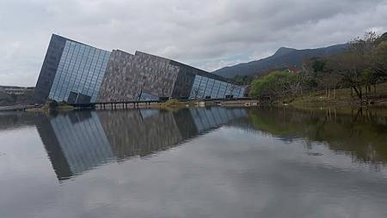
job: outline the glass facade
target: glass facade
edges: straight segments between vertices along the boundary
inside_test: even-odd
[[[233,84],[198,75],[196,75],[194,81],[191,91],[190,95],[190,99],[204,99],[209,98],[213,99],[222,98],[226,98],[226,96],[231,96],[235,98],[239,98],[243,97],[245,89],[245,87],[238,86]]]
[[[157,96],[144,92],[143,91],[140,95],[140,99],[138,100],[143,101],[155,101],[159,100],[159,96]]]
[[[49,95],[49,99],[55,100],[59,102],[64,101],[71,103],[86,103],[95,102],[98,96],[99,90],[103,79],[110,55],[110,52],[72,41],[68,40],[67,39],[59,64]]]
[[[202,133],[221,126],[231,121],[231,120],[247,116],[246,110],[242,109],[228,109],[220,107],[213,107],[209,109],[197,108],[195,108],[190,110],[191,114],[192,114],[193,120],[198,131],[198,133]]]

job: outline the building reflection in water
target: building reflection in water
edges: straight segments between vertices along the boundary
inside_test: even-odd
[[[164,150],[176,146],[189,139],[217,128],[234,120],[246,117],[247,113],[245,109],[237,108],[227,108],[213,107],[211,108],[196,108],[180,110],[176,112],[170,112],[148,109],[133,111],[113,111],[81,112],[61,114],[50,118],[42,116],[37,123],[37,129],[47,151],[53,167],[59,180],[64,180],[76,175],[81,174],[102,164],[114,161],[122,161],[134,156],[144,156]]]

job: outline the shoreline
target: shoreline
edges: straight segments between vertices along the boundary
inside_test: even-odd
[[[154,109],[175,109],[195,107],[209,107],[213,106],[228,107],[257,107],[260,105],[258,100],[229,100],[197,101],[189,101],[185,102],[176,100],[168,100],[170,101],[159,103],[152,103],[138,102],[138,104],[125,105],[120,103],[114,104],[108,104],[104,107],[100,106],[90,107],[76,107],[68,105],[64,105],[58,106],[54,108],[50,108],[44,104],[43,106],[27,105],[0,106],[0,112],[18,112],[16,111],[28,112],[35,113],[33,112],[44,113],[49,113],[53,111],[61,112],[66,111],[91,110],[112,110],[135,109],[143,109],[147,108]]]
[[[55,108],[50,108],[44,105],[39,107],[35,105],[24,105],[4,106],[0,106],[0,112],[15,112],[38,113],[64,112],[86,110],[95,110],[99,111],[106,110],[121,110],[144,109],[157,109],[176,110],[184,108],[207,107],[217,106],[218,107],[235,107],[258,108],[291,108],[306,111],[316,111],[333,110],[339,113],[349,114],[356,110],[385,111],[387,115],[387,104],[360,105],[358,104],[345,104],[345,102],[337,103],[329,103],[325,101],[322,101],[318,103],[300,104],[296,104],[292,102],[288,103],[262,104],[257,100],[236,100],[234,101],[230,100],[224,101],[220,100],[208,101],[194,101],[182,102],[175,100],[159,103],[141,103],[134,105],[126,106],[123,104],[118,104],[114,106],[111,105],[79,108],[68,105],[62,105]]]

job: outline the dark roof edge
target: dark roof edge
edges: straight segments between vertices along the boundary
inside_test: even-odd
[[[102,50],[108,52],[112,52],[104,49],[103,49],[90,45],[84,43],[68,38],[62,36],[54,33],[53,32],[52,37],[57,37],[67,41],[75,42],[76,43],[87,46],[97,49]]]

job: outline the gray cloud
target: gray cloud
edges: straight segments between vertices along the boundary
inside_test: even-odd
[[[38,76],[51,33],[56,33],[101,48],[109,50],[117,48],[131,52],[139,50],[164,56],[208,70],[213,70],[220,67],[264,57],[272,53],[281,46],[300,48],[310,48],[345,42],[371,29],[380,32],[387,31],[387,0],[343,0],[339,1],[329,0],[317,0],[313,1],[301,0],[282,0],[278,1],[260,0],[212,0],[183,1],[179,0],[146,0],[138,1],[116,0],[91,0],[87,1],[75,0],[2,0],[0,6],[0,84],[34,85]]]

